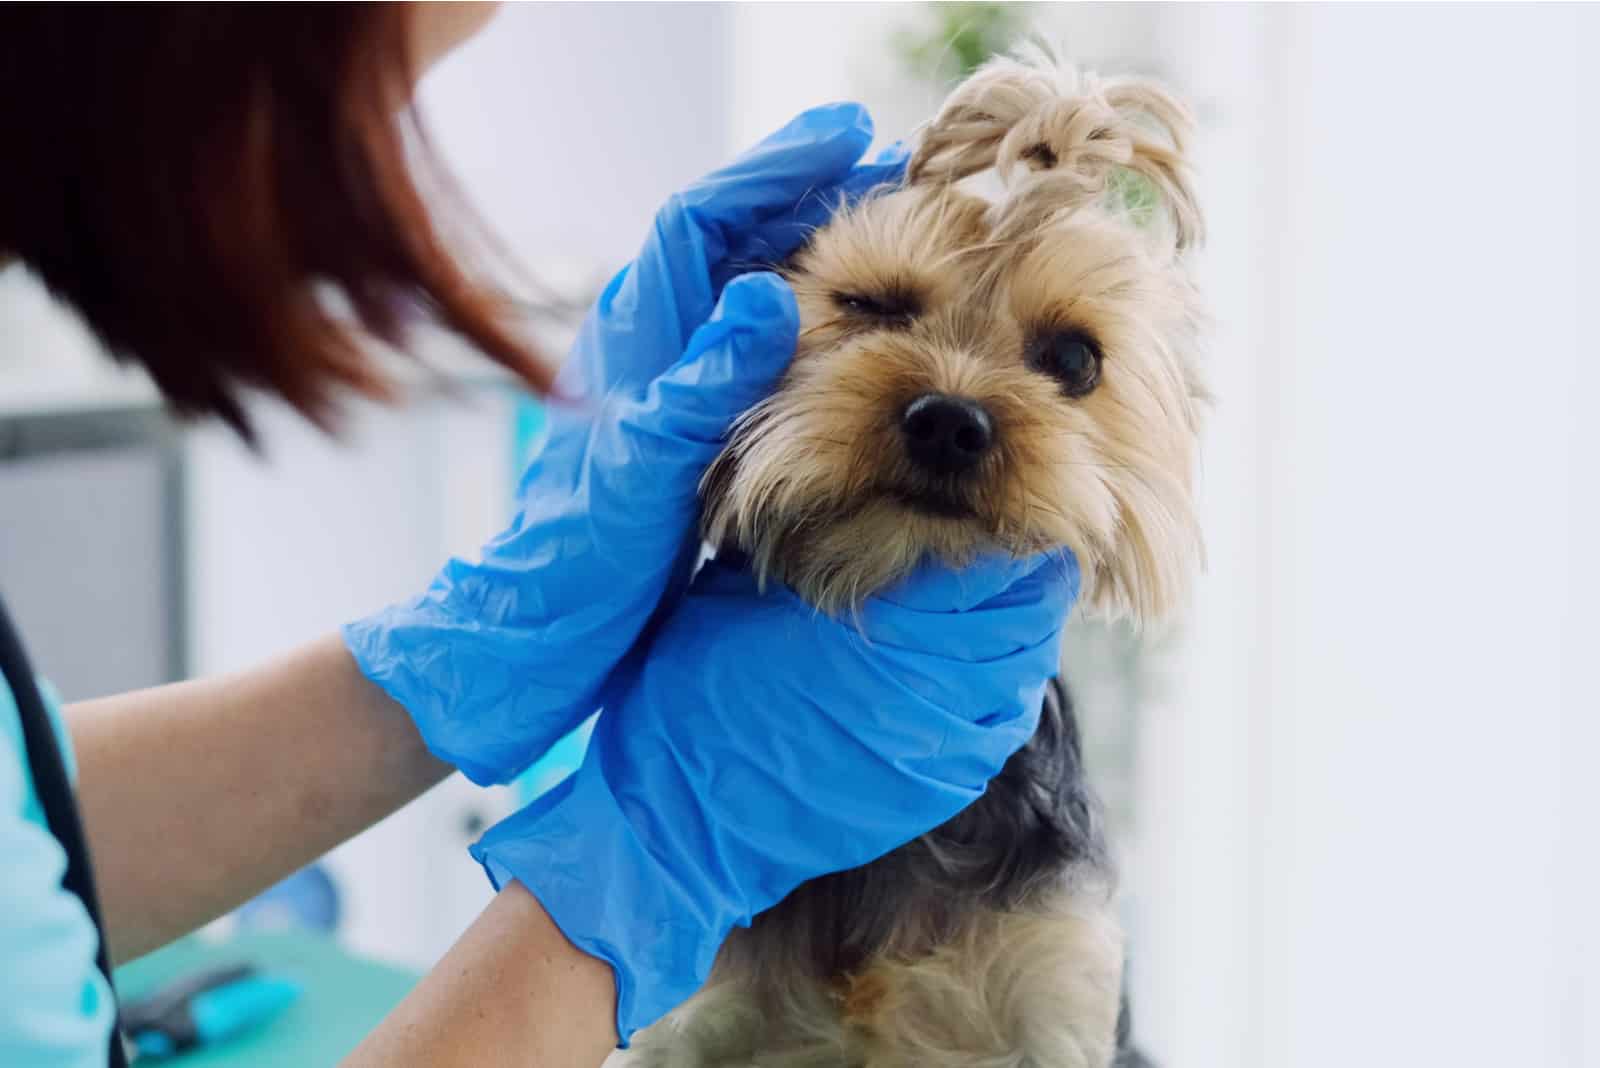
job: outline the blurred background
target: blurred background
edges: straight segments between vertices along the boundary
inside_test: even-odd
[[[1197,155],[1211,232],[1200,273],[1217,317],[1208,369],[1217,397],[1203,470],[1210,568],[1189,611],[1159,634],[1076,623],[1066,655],[1120,858],[1137,1029],[1147,1049],[1170,1068],[1346,1068],[1350,1065],[1600,1065],[1600,688],[1595,679],[1599,348],[1581,314],[1600,300],[1595,272],[1600,11],[1591,6],[515,4],[426,80],[420,97],[434,145],[510,252],[560,296],[580,301],[632,253],[660,199],[813,103],[848,97],[870,105],[885,141],[910,133],[964,70],[1024,32],[1045,32],[1089,68],[1162,76],[1193,103],[1203,124]],[[359,407],[336,445],[269,404],[259,411],[266,453],[253,457],[218,428],[174,429],[141,379],[114,372],[28,277],[0,270],[0,579],[45,671],[71,699],[250,665],[423,586],[448,553],[468,553],[508,515],[514,478],[539,425],[539,409],[442,342],[430,346],[463,394],[390,411]],[[294,921],[331,928],[352,951],[419,968],[435,960],[489,896],[464,846],[509,806],[557,779],[582,750],[579,737],[515,787],[486,793],[453,779],[232,923]],[[571,321],[546,313],[528,324],[552,351],[563,349]]]

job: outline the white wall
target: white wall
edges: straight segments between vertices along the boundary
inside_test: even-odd
[[[723,161],[727,152],[728,12],[722,5],[683,3],[641,4],[530,3],[505,5],[486,31],[445,59],[425,80],[419,99],[435,145],[485,219],[520,258],[536,268],[552,257],[621,264],[638,248],[655,208],[667,194]]]
[[[1204,118],[1193,154],[1209,232],[1197,272],[1214,318],[1206,358],[1207,380],[1218,400],[1207,422],[1200,496],[1208,557],[1184,631],[1182,661],[1165,702],[1145,712],[1137,778],[1141,827],[1132,882],[1144,905],[1131,990],[1141,1043],[1163,1064],[1197,1068],[1241,1068],[1251,1061],[1260,893],[1256,818],[1264,769],[1256,740],[1263,717],[1262,684],[1270,657],[1270,631],[1263,617],[1266,495],[1261,489],[1275,367],[1263,297],[1273,276],[1262,249],[1273,229],[1274,182],[1262,166],[1272,132],[1263,103],[1269,99],[1265,10],[1255,5],[1160,5],[1155,48],[1163,72]]]
[[[1573,489],[1592,488],[1593,454],[1579,451],[1579,375],[1596,350],[1578,331],[1580,245],[1572,221],[1594,181],[1579,178],[1575,135],[1600,101],[1579,101],[1578,13],[1553,7],[1281,7],[1266,15],[1268,153],[1262,253],[1269,275],[1257,311],[1268,337],[1261,383],[1263,469],[1251,484],[1262,500],[1257,731],[1249,740],[1257,770],[1253,1002],[1247,1064],[1312,1068],[1353,1064],[1578,1065],[1570,940],[1581,915],[1568,889],[1583,877],[1594,847],[1592,812],[1573,812],[1567,746],[1597,707],[1593,681],[1580,682],[1568,661],[1582,619],[1570,611],[1569,585],[1580,554],[1573,527]]]
[[[1600,777],[1593,775],[1593,757],[1600,752],[1600,700],[1593,671],[1596,640],[1595,606],[1600,600],[1600,563],[1592,549],[1600,543],[1600,493],[1596,492],[1596,462],[1600,455],[1600,423],[1588,410],[1600,392],[1600,362],[1593,357],[1599,346],[1583,335],[1584,325],[1577,307],[1572,310],[1583,352],[1578,361],[1577,382],[1568,399],[1575,461],[1569,468],[1573,549],[1567,610],[1558,627],[1564,638],[1566,724],[1562,837],[1570,846],[1565,902],[1561,914],[1568,931],[1561,971],[1572,984],[1561,999],[1562,1033],[1570,1040],[1572,1062],[1584,1066],[1600,1064],[1600,951],[1600,911],[1593,906],[1600,898],[1600,851],[1596,851],[1596,814],[1600,812]],[[1593,62],[1580,62],[1600,45],[1600,8],[1587,6],[1580,12],[1573,46],[1579,57],[1579,189],[1592,189],[1600,168],[1600,73]],[[1600,204],[1586,196],[1577,204],[1579,250],[1600,249]],[[1577,277],[1580,300],[1600,291],[1600,270],[1592,256],[1580,256]]]

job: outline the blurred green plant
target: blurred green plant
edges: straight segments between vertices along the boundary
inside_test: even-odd
[[[1114,204],[1119,205],[1133,224],[1142,228],[1150,226],[1154,222],[1161,203],[1161,194],[1153,182],[1137,172],[1123,168],[1117,168],[1110,173],[1107,184],[1107,194]]]
[[[896,34],[895,44],[911,76],[944,84],[965,78],[989,58],[1011,47],[1026,30],[1027,22],[1020,3],[1000,2],[945,2],[919,3],[922,26],[904,28]]]

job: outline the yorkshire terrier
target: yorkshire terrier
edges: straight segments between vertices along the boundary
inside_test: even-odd
[[[1082,606],[1097,613],[1152,620],[1179,602],[1200,554],[1192,485],[1203,396],[1195,361],[1201,309],[1184,260],[1202,230],[1184,153],[1192,122],[1182,104],[1151,81],[1090,77],[1040,51],[990,62],[956,89],[921,135],[902,181],[842,210],[783,267],[803,313],[799,350],[779,390],[740,420],[703,483],[704,530],[711,545],[745,554],[763,579],[787,584],[825,613],[844,613],[931,555],[958,566],[987,550],[1024,556],[1070,548],[1083,574]],[[706,987],[669,1019],[641,1034],[623,1063],[646,1068],[1091,1068],[1141,1063],[1126,1041],[1120,931],[1111,914],[1109,865],[1064,688],[1051,685],[1037,733],[970,808],[938,829],[866,866],[810,881],[728,940]]]

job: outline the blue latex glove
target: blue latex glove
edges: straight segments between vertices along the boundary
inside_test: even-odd
[[[1066,555],[1022,561],[988,560],[960,574],[927,565],[902,585],[865,603],[857,623],[824,617],[784,588],[762,592],[744,568],[714,561],[614,675],[584,765],[563,784],[490,830],[472,850],[498,887],[514,879],[530,889],[575,946],[613,965],[618,989],[617,1030],[623,1041],[682,1002],[702,984],[727,933],[779,901],[803,880],[865,863],[946,821],[971,803],[1036,729],[1045,684],[1057,667],[1061,627],[1079,585],[1076,561]]]
[[[894,151],[872,164],[856,165],[871,139],[871,121],[858,105],[842,104],[808,111],[738,160],[677,195],[661,210],[640,256],[610,283],[584,325],[557,384],[572,403],[551,406],[549,438],[519,487],[520,511],[508,529],[484,548],[481,561],[451,560],[422,596],[345,627],[345,641],[363,673],[409,711],[431,751],[481,784],[509,781],[595,710],[602,681],[632,645],[672,584],[685,578],[695,546],[698,480],[720,448],[730,420],[769,391],[794,349],[797,315],[791,292],[771,275],[733,276],[791,252],[844,199],[899,175],[905,153]]]

